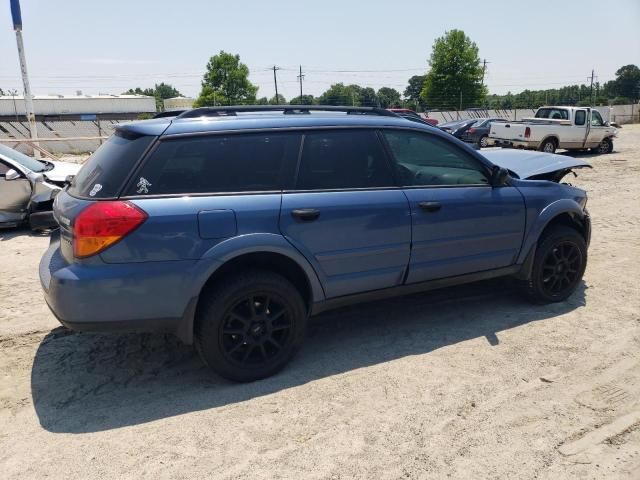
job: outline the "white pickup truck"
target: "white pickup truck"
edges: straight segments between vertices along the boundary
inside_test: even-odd
[[[591,149],[599,153],[611,153],[613,149],[613,139],[616,135],[616,129],[608,125],[597,110],[585,107],[546,106],[538,109],[534,118],[526,118],[521,121],[492,123],[487,144],[491,146],[502,146],[537,150],[552,153],[559,148],[571,150],[578,150]]]

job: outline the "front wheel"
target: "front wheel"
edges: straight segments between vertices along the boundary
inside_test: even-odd
[[[303,340],[308,316],[303,300],[298,290],[286,279],[278,274],[262,271],[251,271],[233,277],[213,286],[202,294],[203,298],[197,312],[195,338],[196,349],[207,366],[227,379],[243,382],[253,381],[272,375],[281,369],[297,351]]]
[[[488,145],[488,137],[485,135],[481,137],[478,143],[479,147],[484,148],[486,148]]]
[[[526,285],[526,293],[529,298],[536,303],[549,303],[562,301],[569,297],[576,289],[582,279],[587,263],[587,250],[585,241],[581,234],[571,227],[559,226],[546,233],[540,241],[536,251],[531,276]]]
[[[595,148],[591,150],[593,151],[600,154],[607,154],[612,153],[613,149],[613,141],[609,138],[604,138],[596,148]]]

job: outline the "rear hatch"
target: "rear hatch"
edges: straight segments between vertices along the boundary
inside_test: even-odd
[[[135,123],[120,129],[89,158],[74,178],[70,186],[58,194],[54,203],[54,216],[60,227],[61,252],[65,260],[70,263],[77,261],[73,251],[74,223],[80,213],[96,202],[107,201],[116,199],[138,162],[157,136],[148,134],[143,130],[150,130],[137,128]]]

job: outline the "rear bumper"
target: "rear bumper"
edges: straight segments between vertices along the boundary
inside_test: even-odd
[[[46,302],[53,313],[62,325],[76,331],[159,332],[173,332],[189,344],[192,336],[190,330],[197,300],[192,293],[189,273],[194,263],[190,261],[132,263],[126,264],[100,264],[94,265],[70,264],[62,257],[58,236],[54,234],[49,248],[42,257],[39,268],[39,275]]]
[[[494,138],[488,137],[487,142],[488,146],[497,146],[507,148],[537,149],[539,146],[539,142],[529,141],[523,141],[506,139]]]

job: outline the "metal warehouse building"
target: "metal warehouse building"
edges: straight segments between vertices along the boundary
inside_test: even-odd
[[[143,113],[156,113],[155,97],[135,95],[90,95],[65,96],[59,95],[47,95],[45,96],[35,96],[33,101],[35,113],[37,120],[42,120],[58,118],[62,118],[70,120],[93,119],[97,117],[101,119],[133,119]],[[16,116],[20,122],[25,120],[25,104],[23,96],[0,96],[0,121],[16,121]]]

